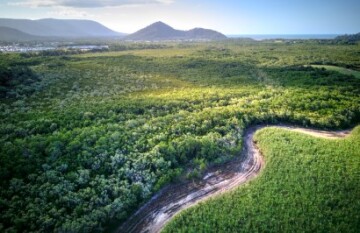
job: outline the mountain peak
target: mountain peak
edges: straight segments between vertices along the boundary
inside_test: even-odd
[[[157,22],[156,22],[146,27],[147,28],[154,28],[165,29],[170,30],[168,29],[173,30],[174,30],[172,27],[167,24],[163,23],[165,22],[159,21]]]
[[[200,28],[195,28],[191,30],[187,31],[177,30],[166,24],[161,21],[158,21],[134,33],[127,36],[126,38],[127,40],[142,41],[146,41],[169,40],[217,40],[226,39],[226,36],[220,33],[213,30],[206,29]]]
[[[158,21],[150,25],[161,25],[170,26],[161,21]]]

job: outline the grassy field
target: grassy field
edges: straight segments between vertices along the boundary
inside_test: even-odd
[[[338,72],[342,74],[348,75],[352,75],[357,78],[360,78],[360,72],[358,71],[353,70],[341,67],[334,66],[328,65],[312,65],[312,67],[317,68],[323,68],[330,71],[334,71]]]
[[[318,69],[306,66],[323,61],[341,66],[349,65],[355,69],[360,67],[360,45],[323,45],[315,42],[289,43],[254,42],[232,40],[223,42],[155,45],[147,45],[143,48],[136,44],[118,45],[123,51],[75,55],[61,54],[45,56],[37,54],[0,54],[0,126],[0,210],[0,231],[11,232],[17,231],[38,232],[104,232],[110,224],[119,224],[126,220],[137,208],[163,186],[181,177],[194,177],[210,166],[228,161],[241,153],[243,130],[251,124],[284,122],[322,128],[344,128],[360,123],[360,79],[338,72]],[[299,136],[305,142],[309,140],[305,137]]]
[[[357,127],[349,138],[336,140],[330,139],[321,139],[281,129],[269,128],[257,132],[255,139],[265,158],[266,165],[260,176],[248,184],[232,192],[199,204],[177,215],[174,220],[167,225],[163,232],[357,232],[360,226],[360,202],[358,198],[360,194],[359,176],[360,166],[360,127]]]

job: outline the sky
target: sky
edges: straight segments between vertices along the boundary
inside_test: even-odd
[[[11,18],[34,19],[48,18],[71,19],[87,19],[94,20],[118,32],[131,33],[157,21],[162,21],[177,29],[187,30],[196,27],[210,28],[228,35],[253,34],[350,34],[360,32],[360,0],[0,0],[0,18]]]

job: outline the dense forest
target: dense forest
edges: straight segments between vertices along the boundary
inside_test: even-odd
[[[325,68],[312,67],[313,64],[330,65],[360,71],[360,45],[324,44],[309,41],[297,42],[257,42],[238,40],[230,40],[225,42],[193,43],[173,43],[143,46],[128,44],[112,45],[115,51],[75,54],[32,53],[28,54],[0,54],[0,122],[0,210],[0,232],[102,232],[125,221],[138,207],[169,182],[178,182],[182,179],[195,179],[210,166],[223,163],[239,155],[242,148],[242,136],[245,129],[251,124],[284,122],[310,127],[339,129],[348,128],[360,123],[360,78]],[[187,222],[182,214],[174,226],[179,226]],[[348,190],[350,196],[358,194],[358,185],[354,191]],[[359,208],[354,208],[353,216],[359,216]],[[295,135],[305,143],[310,139]],[[348,175],[356,178],[356,167],[354,171]],[[200,208],[193,216],[197,219]],[[325,214],[316,219],[326,219]],[[259,142],[266,140],[259,135]],[[324,184],[324,190],[332,188]],[[274,156],[269,151],[265,156]],[[298,146],[307,147],[299,142]],[[241,193],[241,188],[234,193]]]

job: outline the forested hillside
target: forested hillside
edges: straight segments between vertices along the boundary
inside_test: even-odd
[[[310,42],[296,43],[279,43],[230,40],[223,42],[156,45],[157,49],[132,49],[141,47],[137,44],[119,44],[118,47],[131,49],[119,52],[89,53],[74,55],[47,56],[36,54],[0,54],[1,83],[0,126],[0,232],[102,232],[122,223],[145,201],[167,183],[181,179],[194,179],[209,166],[222,163],[240,155],[242,147],[242,136],[245,128],[252,124],[284,122],[310,127],[327,128],[348,128],[360,123],[360,79],[334,71],[310,67],[311,64],[331,64],[342,67],[347,65],[360,72],[360,45],[321,45]]]

